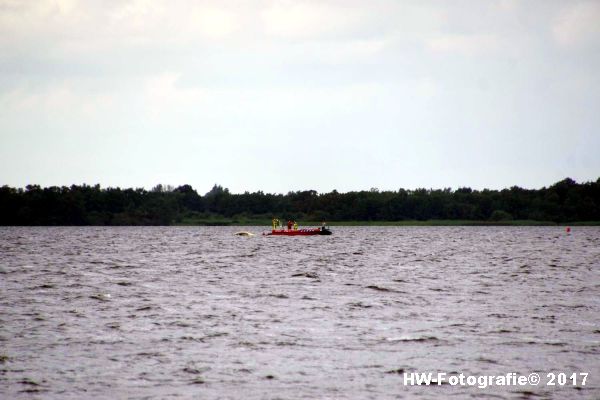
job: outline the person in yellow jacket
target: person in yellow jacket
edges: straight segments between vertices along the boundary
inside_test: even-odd
[[[273,218],[272,221],[272,226],[273,230],[277,229],[277,228],[279,224],[279,220],[277,218]]]
[[[298,225],[296,221],[294,221],[293,226],[293,230],[296,230],[294,231],[298,230]]]

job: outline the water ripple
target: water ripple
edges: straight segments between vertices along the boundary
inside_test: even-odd
[[[182,397],[229,398],[460,398],[484,395],[490,398],[600,398],[600,261],[600,228],[575,228],[570,236],[554,227],[509,228],[505,227],[398,227],[337,228],[331,237],[262,237],[260,227],[246,229],[258,234],[252,238],[235,236],[236,227],[163,227],[9,228],[0,228],[0,398],[91,398],[95,397],[156,398]],[[585,388],[565,387],[554,393],[543,388],[488,388],[485,392],[456,387],[404,387],[402,374],[413,371],[436,371],[449,373],[504,374],[511,372],[590,372]]]

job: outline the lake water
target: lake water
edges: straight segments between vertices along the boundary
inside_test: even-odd
[[[600,398],[600,227],[575,227],[569,236],[562,227],[333,227],[333,236],[297,237],[263,237],[261,227],[242,228],[257,233],[254,237],[235,237],[236,227],[86,227],[28,228],[0,227],[0,398],[246,398],[322,398],[382,399],[393,398]],[[449,385],[419,386],[404,385],[404,372],[439,372],[470,375],[540,374],[541,385],[478,388]],[[585,385],[546,386],[547,373],[589,373]]]

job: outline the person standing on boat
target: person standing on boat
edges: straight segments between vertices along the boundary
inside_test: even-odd
[[[298,225],[296,221],[294,221],[293,226],[293,230],[297,231],[298,229]]]
[[[293,224],[291,220],[288,220],[287,223],[287,229],[290,230],[292,229],[292,226]]]
[[[273,230],[275,230],[279,224],[279,220],[277,218],[273,218],[272,220],[272,224]]]

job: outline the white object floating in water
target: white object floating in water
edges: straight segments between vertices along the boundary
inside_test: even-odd
[[[236,232],[235,235],[240,236],[248,236],[246,237],[254,236],[254,234],[250,232],[244,231],[239,231],[241,232]]]

